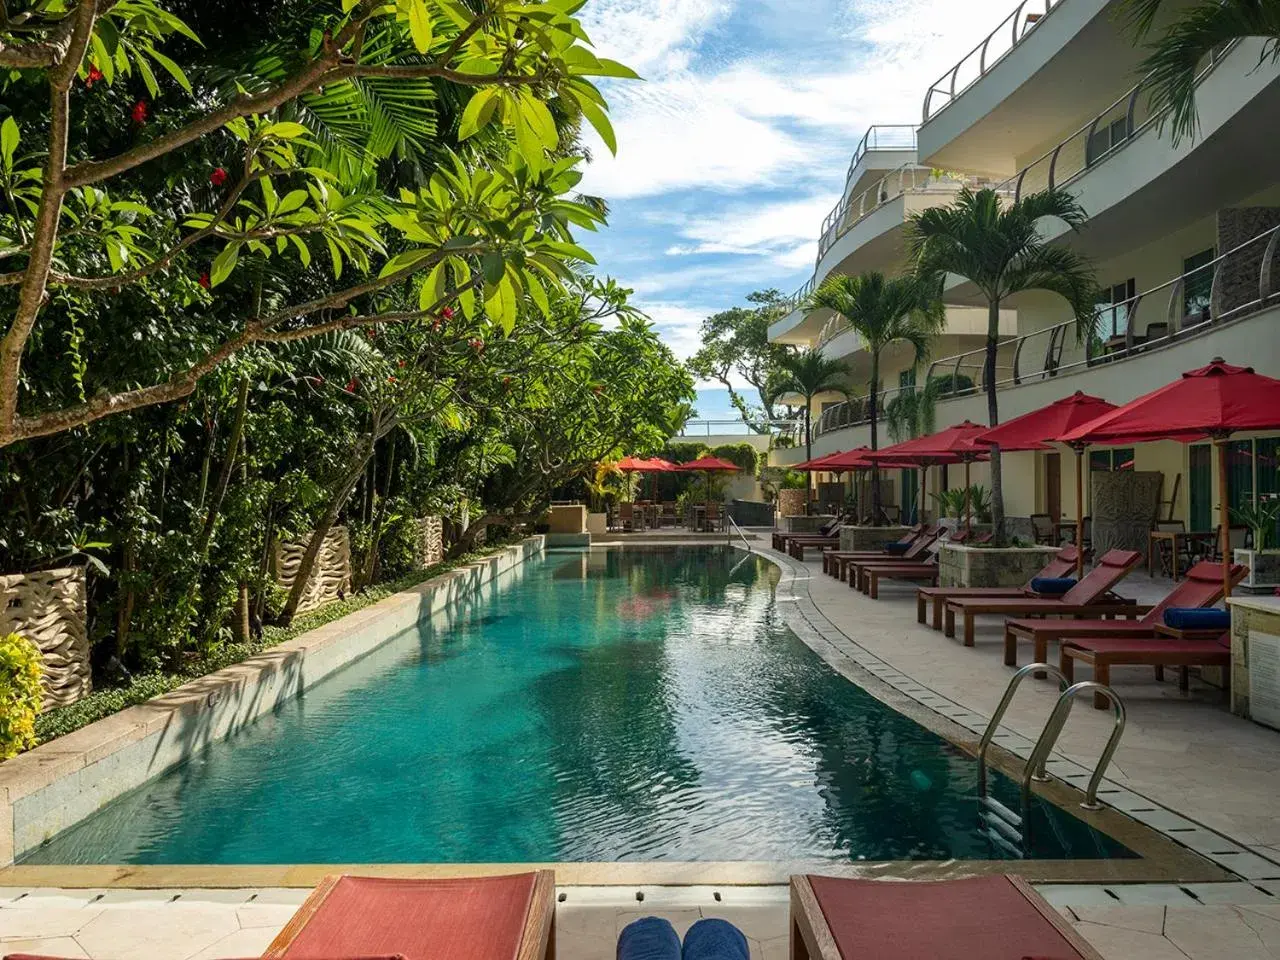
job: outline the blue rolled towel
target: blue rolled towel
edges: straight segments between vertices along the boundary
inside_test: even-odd
[[[912,544],[908,543],[889,542],[884,545],[885,552],[892,554],[905,554],[906,551],[909,550]]]
[[[716,918],[707,918],[695,922],[686,933],[684,941],[683,960],[749,960],[749,947],[746,937],[737,927],[725,920]]]
[[[1031,589],[1038,593],[1049,595],[1063,595],[1077,584],[1076,578],[1065,577],[1061,578],[1037,577],[1031,580]]]
[[[1229,611],[1213,608],[1167,608],[1164,613],[1164,621],[1167,626],[1177,629],[1188,630],[1230,630],[1231,622]]]
[[[680,960],[681,954],[680,938],[668,920],[652,916],[638,919],[627,925],[619,935],[616,953],[617,960]]]

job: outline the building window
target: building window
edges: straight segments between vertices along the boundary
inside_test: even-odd
[[[1129,123],[1127,115],[1114,120],[1109,124],[1099,124],[1098,128],[1089,139],[1086,151],[1086,165],[1091,165],[1103,157],[1130,137]]]
[[[1136,295],[1136,278],[1130,278],[1122,283],[1102,289],[1096,304],[1097,318],[1095,329],[1098,339],[1104,343],[1109,340],[1125,336],[1128,328],[1128,319],[1133,300]]]
[[[1183,266],[1183,309],[1184,323],[1188,325],[1204,322],[1210,320],[1210,305],[1214,270],[1209,265],[1216,258],[1214,249],[1210,248],[1185,259]]]
[[[1110,448],[1091,450],[1089,456],[1089,468],[1091,472],[1095,471],[1106,472],[1134,469],[1134,448]]]
[[[913,368],[899,372],[899,389],[900,393],[914,393],[916,382],[916,371],[915,368]]]

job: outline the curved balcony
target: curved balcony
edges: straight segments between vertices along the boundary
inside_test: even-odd
[[[917,148],[917,127],[909,124],[876,124],[869,127],[853,153],[846,175],[846,189],[853,180],[859,163],[868,153],[881,151],[910,152]]]
[[[1023,0],[1000,24],[956,64],[929,87],[923,103],[922,122],[927,122],[955,101],[966,90],[987,74],[1009,53],[1020,44],[1043,19],[1062,4],[1064,0]]]

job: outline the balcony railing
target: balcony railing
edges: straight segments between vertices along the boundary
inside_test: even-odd
[[[1122,361],[1279,303],[1280,279],[1275,258],[1280,241],[1280,226],[1266,231],[1201,266],[1124,301],[1100,307],[1084,330],[1073,320],[1001,342],[996,365],[996,388],[1048,379],[1073,370]],[[952,389],[940,395],[954,395],[967,377],[976,386],[985,387],[985,347],[932,362],[927,378],[951,376]]]
[[[887,125],[880,124],[869,127],[853,153],[846,176],[846,186],[853,177],[855,169],[862,158],[871,151],[894,150],[892,151],[915,150],[917,146],[917,129],[914,125],[904,124]]]
[[[834,431],[869,423],[869,406],[867,397],[855,397],[827,406],[813,423],[813,434],[815,438]],[[889,403],[901,393],[915,391],[915,387],[893,389],[879,392],[877,404],[877,420],[880,424],[885,422],[884,412]]]
[[[732,419],[699,419],[687,421],[678,434],[681,438],[690,438],[720,436],[766,436],[771,434],[780,438],[784,437],[794,442],[801,442],[803,437],[803,421],[799,419],[758,420],[746,421],[740,418]]]
[[[997,189],[1012,193],[1015,202],[1023,195],[1067,185],[1090,169],[1110,158],[1140,134],[1160,122],[1162,113],[1149,114],[1145,99],[1140,97],[1145,82],[1144,78],[1083,126],[1000,185]],[[1198,86],[1218,64],[1235,43],[1214,50],[1193,82]]]
[[[1061,4],[1064,0],[1022,0],[1014,10],[989,34],[951,69],[930,86],[923,104],[923,122],[927,122],[952,103],[966,90],[984,76],[1023,40],[1044,18]]]
[[[998,347],[995,371],[997,389],[1046,380],[1071,371],[1120,362],[1280,304],[1280,225],[1266,231],[1194,269],[1124,301],[1100,307],[1084,330],[1073,320],[1002,341]],[[934,361],[929,367],[926,381],[940,381],[939,399],[970,395],[986,387],[984,347]],[[865,398],[856,398],[827,408],[814,424],[814,436],[867,423]],[[880,410],[897,391],[885,392]]]

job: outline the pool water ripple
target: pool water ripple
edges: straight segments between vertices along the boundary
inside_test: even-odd
[[[109,806],[33,853],[27,863],[277,863],[937,859],[999,857],[977,829],[975,768],[969,757],[836,674],[781,623],[772,594],[777,568],[732,548],[681,548],[548,554],[453,611],[395,639],[244,731]],[[1127,851],[1066,814],[1037,805],[1037,857],[1125,856]],[[1013,804],[1013,785],[997,777],[999,796]]]

